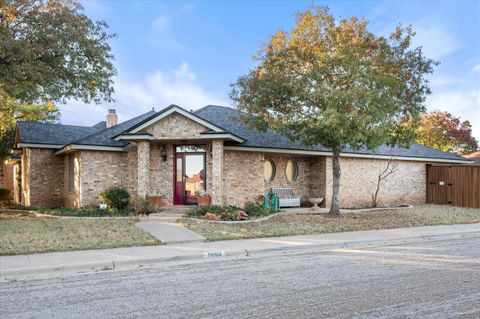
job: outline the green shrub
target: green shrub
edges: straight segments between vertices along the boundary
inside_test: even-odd
[[[121,210],[126,208],[129,203],[130,195],[128,191],[123,187],[114,186],[106,189],[100,195],[102,199],[109,207]]]
[[[149,206],[148,201],[144,198],[139,196],[135,196],[130,199],[129,208],[135,212],[139,215],[148,215],[155,212],[155,209]]]
[[[121,210],[113,208],[105,209],[101,209],[96,206],[89,206],[91,207],[77,208],[40,208],[36,210],[43,214],[58,216],[84,217],[105,217],[128,216],[134,216],[138,214],[130,209],[123,209]]]
[[[187,217],[202,218],[205,214],[210,213],[219,216],[221,221],[231,221],[238,220],[238,214],[242,209],[236,206],[228,205],[229,206],[212,205],[210,206],[199,206],[195,207],[190,210],[185,214]],[[277,212],[274,208],[267,208],[260,204],[253,202],[247,202],[244,207],[243,210],[251,219],[253,217],[258,217],[267,216]]]
[[[223,206],[222,212],[220,214],[220,219],[223,221],[230,221],[237,220],[238,214],[238,213],[240,210],[241,209],[235,206]]]
[[[5,188],[0,188],[0,201],[9,201],[10,199],[10,190]]]
[[[197,206],[186,212],[185,216],[189,217],[202,218],[206,213],[210,213],[219,216],[221,220],[237,220],[238,213],[241,209],[239,207],[230,205],[229,206],[211,205],[209,206]]]
[[[254,202],[247,202],[245,205],[243,210],[247,213],[249,217],[255,217],[271,215],[277,211],[273,208],[268,208],[264,206]]]

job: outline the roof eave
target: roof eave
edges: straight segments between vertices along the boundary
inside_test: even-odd
[[[176,105],[170,105],[170,106],[158,112],[150,117],[119,134],[113,137],[115,138],[126,133],[135,133],[147,127],[152,125],[162,119],[175,112],[180,114],[208,128],[218,132],[225,131],[224,129],[199,116],[180,107]]]
[[[92,145],[72,144],[68,144],[70,145],[66,145],[56,152],[55,155],[59,155],[75,151],[83,150],[96,151],[104,151],[117,152],[121,152],[125,151],[125,147],[106,146],[98,145]]]
[[[464,164],[468,164],[472,162],[472,161],[465,160],[459,159],[460,160],[440,158],[423,157],[403,156],[387,155],[365,154],[343,152],[339,154],[341,157],[358,158],[374,159],[395,160],[414,161],[438,163]],[[288,154],[299,155],[322,156],[332,156],[332,152],[326,151],[304,150],[297,149],[275,148],[260,147],[244,146],[225,146],[224,149],[226,150],[259,152]]]

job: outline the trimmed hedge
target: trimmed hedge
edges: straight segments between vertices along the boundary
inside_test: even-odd
[[[109,207],[120,210],[125,209],[129,205],[130,195],[127,189],[123,187],[119,186],[112,186],[103,191],[100,195],[102,199]]]

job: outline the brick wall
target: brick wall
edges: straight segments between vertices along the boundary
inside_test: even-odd
[[[137,184],[137,192],[138,196],[143,197],[149,192],[150,184],[150,142],[146,141],[139,141],[137,144],[137,163],[138,167]]]
[[[128,174],[130,165],[128,160],[129,158],[128,153],[124,152],[87,151],[82,151],[80,165],[80,202],[82,206],[89,205],[97,205],[100,201],[100,193],[108,187],[113,186],[123,186],[130,190],[132,186],[132,178]]]
[[[64,158],[54,155],[54,151],[47,149],[24,148],[22,158],[22,204],[26,206],[58,207],[63,206],[63,200],[64,182],[63,178],[64,170]]]
[[[388,161],[385,160],[350,158],[341,158],[341,179],[340,202],[340,207],[359,207],[371,205],[371,197],[376,188],[377,177],[380,171],[385,169]],[[426,164],[421,162],[405,161],[399,161],[396,173],[388,177],[382,184],[379,194],[379,205],[408,203],[406,204],[419,204],[425,202],[426,194]],[[332,178],[331,158],[327,158],[326,173],[326,192],[327,208],[330,204],[331,200]]]
[[[173,145],[171,144],[165,145],[167,153],[167,160],[164,162],[161,156],[162,145],[154,145],[151,146],[150,153],[150,178],[149,193],[162,196],[162,203],[169,205],[173,205],[173,168],[174,158]]]
[[[224,155],[223,140],[214,140],[211,147],[212,149],[211,170],[209,175],[211,182],[211,190],[212,204],[217,205],[225,205],[224,188]]]
[[[264,194],[265,185],[264,187],[263,168],[264,154],[255,152],[247,152],[224,150],[224,199],[226,204],[242,206],[248,201],[253,201],[260,195]]]
[[[81,207],[80,194],[80,174],[81,156],[81,152],[76,152],[63,156],[64,164],[64,172],[63,176],[64,180],[64,207]],[[70,164],[73,168],[73,188],[70,188],[70,178],[72,178],[70,175]]]

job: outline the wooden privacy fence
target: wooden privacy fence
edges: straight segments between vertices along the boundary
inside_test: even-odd
[[[480,208],[480,166],[433,166],[427,165],[427,203],[442,204],[450,204],[454,206]]]

